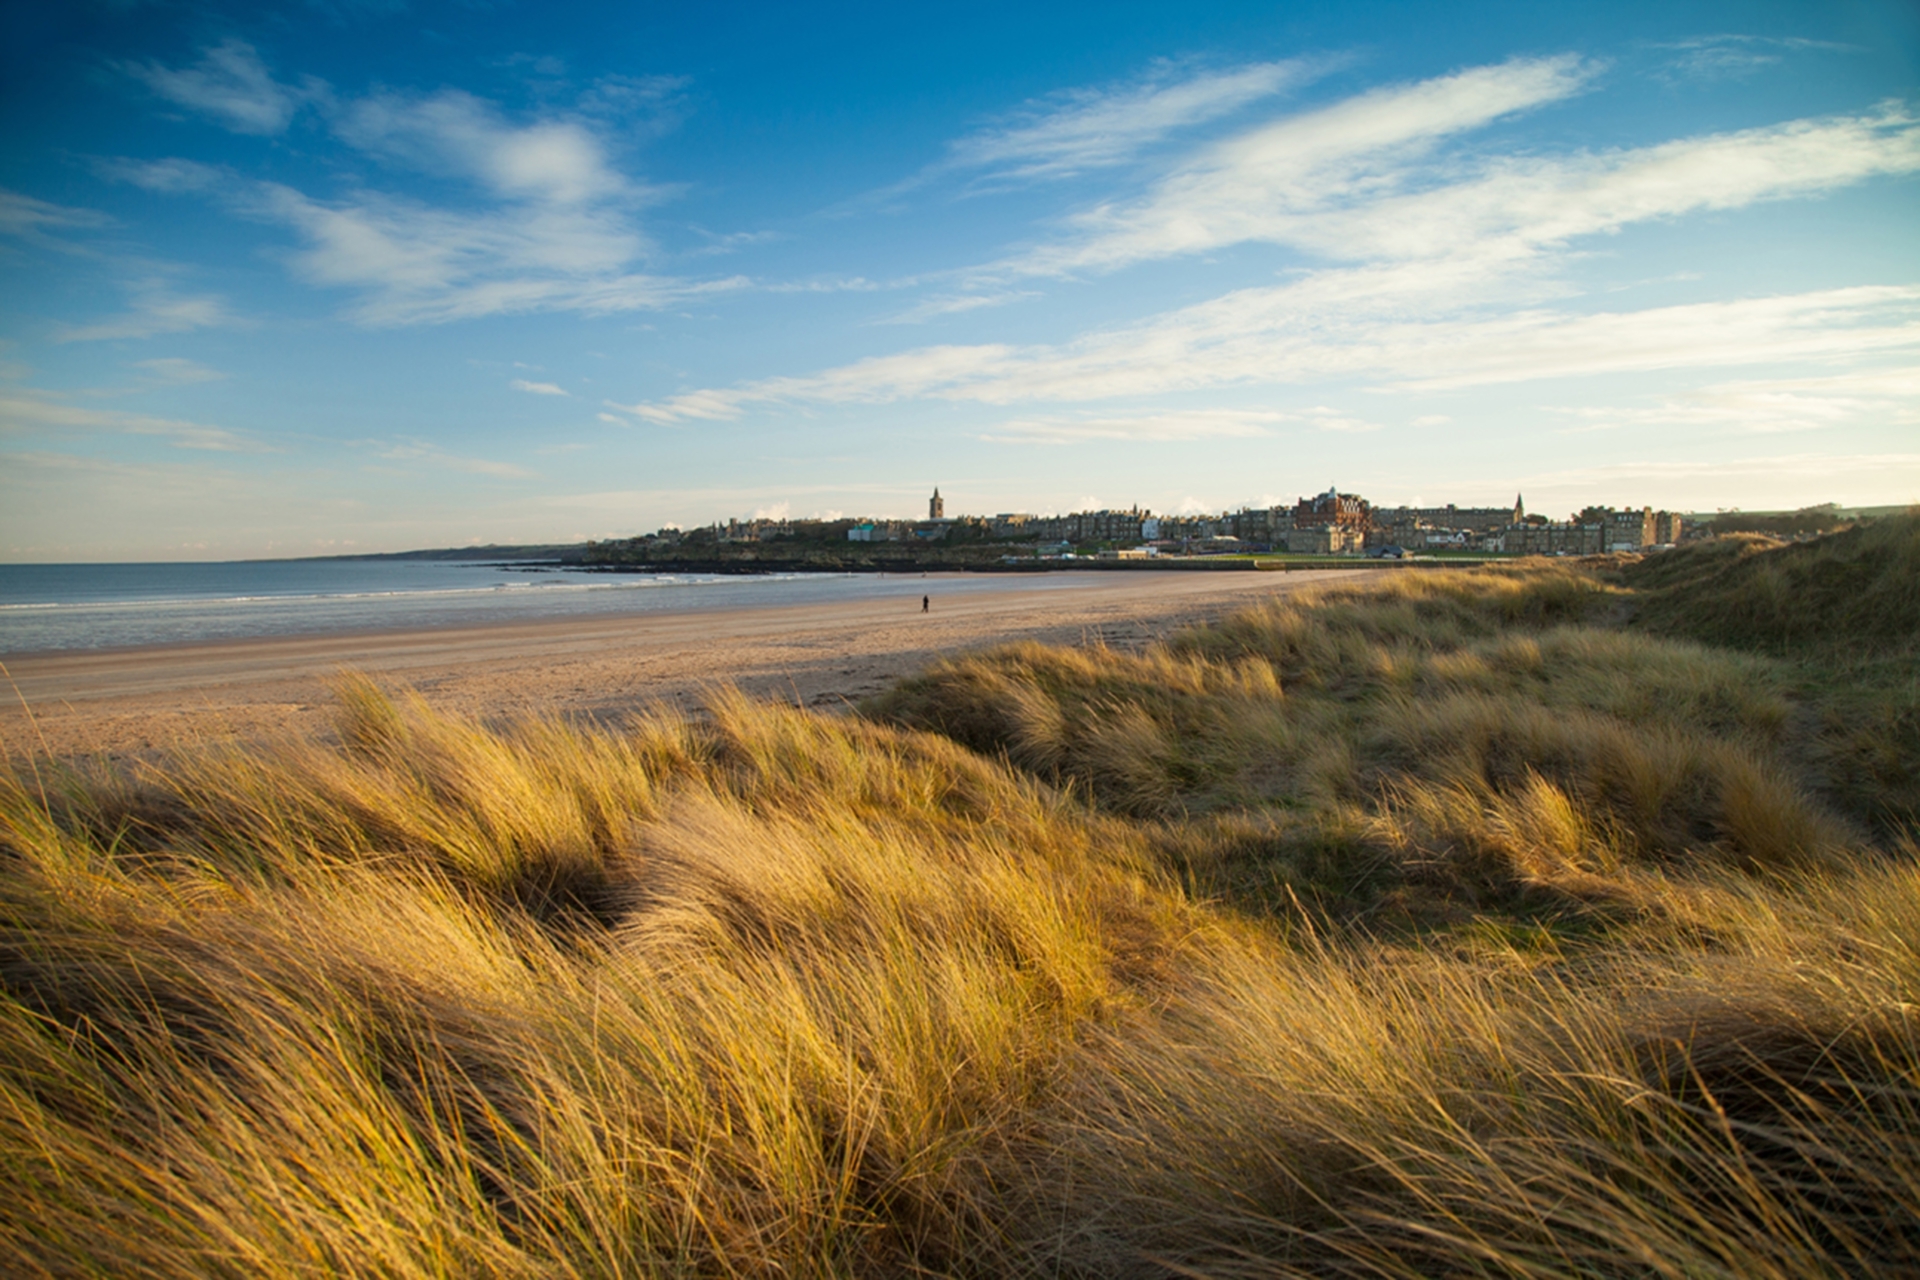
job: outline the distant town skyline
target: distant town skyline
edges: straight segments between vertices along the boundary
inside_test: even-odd
[[[0,63],[0,561],[225,559],[603,539],[753,516],[916,518],[937,483],[950,511],[1232,511],[1351,485],[1380,506],[1498,506],[1519,492],[1540,512],[1627,501],[1678,512],[1920,501],[1920,10],[1899,1],[1581,5],[1359,3],[634,7],[600,4],[113,2],[8,8]]]

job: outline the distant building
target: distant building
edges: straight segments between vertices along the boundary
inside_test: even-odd
[[[1574,518],[1579,524],[1599,524],[1603,529],[1603,549],[1607,551],[1637,551],[1653,545],[1655,541],[1655,520],[1651,507],[1619,509],[1601,506],[1588,506]]]
[[[944,500],[936,486],[929,503],[929,520],[940,520],[944,518]]]
[[[1140,541],[1142,534],[1142,527],[1148,513],[1135,507],[1123,510],[1105,510],[1077,513],[1069,519],[1075,523],[1071,536],[1078,542],[1109,541]]]
[[[1231,530],[1236,536],[1253,545],[1279,546],[1285,543],[1285,534],[1294,526],[1294,511],[1292,507],[1277,506],[1269,508],[1244,508],[1230,516]]]
[[[1340,493],[1331,485],[1327,492],[1310,498],[1301,498],[1295,505],[1292,524],[1295,531],[1332,527],[1364,534],[1373,524],[1371,505],[1356,495]]]
[[[1365,540],[1365,531],[1349,525],[1329,523],[1315,526],[1297,527],[1285,532],[1285,547],[1292,554],[1344,554],[1361,550]]]
[[[1450,504],[1444,507],[1420,508],[1403,507],[1374,509],[1373,516],[1377,525],[1384,527],[1428,527],[1451,532],[1464,531],[1484,534],[1498,531],[1525,522],[1525,511],[1522,497],[1518,495],[1512,507],[1480,508],[1463,508]]]
[[[1598,555],[1606,550],[1606,525],[1602,522],[1571,521],[1515,525],[1506,532],[1503,549],[1511,554],[1532,555]]]
[[[1030,513],[1020,512],[1009,512],[996,514],[989,520],[989,529],[992,536],[998,538],[1013,538],[1033,535],[1034,530],[1029,527],[1035,518]]]

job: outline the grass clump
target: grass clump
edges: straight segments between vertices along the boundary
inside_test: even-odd
[[[1170,848],[1209,891],[1281,909],[1303,893],[1346,913],[1512,909],[1558,894],[1570,910],[1601,891],[1596,875],[1710,859],[1763,870],[1822,864],[1841,857],[1856,831],[1803,777],[1792,752],[1793,683],[1779,662],[1605,626],[1633,603],[1630,594],[1577,567],[1395,574],[1382,585],[1284,597],[1138,656],[1012,646],[943,662],[870,703],[870,715],[939,733],[1087,795],[1106,811],[1162,822]]]
[[[1726,537],[1648,558],[1621,574],[1637,595],[1636,625],[1657,633],[1688,636],[1721,645],[1771,654],[1785,663],[1814,727],[1800,754],[1838,804],[1888,832],[1920,825],[1920,560],[1920,511],[1863,523],[1812,541],[1785,544],[1757,535]]]
[[[1911,653],[1920,629],[1920,511],[1867,522],[1803,543],[1782,543],[1761,534],[1730,535],[1644,559],[1621,576],[1641,591],[1640,621],[1652,629],[1724,645],[1790,653],[1813,647],[1890,647]]]
[[[1811,681],[1795,655],[1725,649],[1620,625],[1661,588],[1576,565],[1391,576],[1382,588],[1287,598],[1139,654],[1017,646],[949,660],[846,719],[715,695],[698,717],[653,711],[616,730],[542,720],[493,729],[348,681],[336,738],[199,751],[121,770],[48,763],[0,782],[0,1247],[15,1274],[375,1275],[1883,1275],[1920,1269],[1920,850],[1900,826],[1869,822],[1884,772],[1835,788],[1820,726],[1847,683]]]

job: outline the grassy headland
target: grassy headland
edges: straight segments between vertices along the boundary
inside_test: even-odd
[[[129,771],[35,760],[0,785],[0,1249],[20,1274],[1590,1275],[1785,1276],[1906,1272],[1920,1265],[1920,858],[1916,843],[1920,519],[1906,517],[1796,545],[1724,541],[1620,567],[1536,563],[1387,577],[1245,612],[1141,654],[1013,646],[947,661],[843,718],[714,696],[704,717],[648,714],[620,733],[546,721],[496,731],[348,681],[336,740],[203,750]]]

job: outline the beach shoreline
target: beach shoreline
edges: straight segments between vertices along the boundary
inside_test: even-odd
[[[108,650],[63,650],[7,656],[14,688],[0,723],[0,745],[13,757],[43,754],[61,758],[138,756],[194,743],[327,732],[333,717],[332,683],[346,670],[364,673],[387,687],[412,688],[445,709],[497,721],[551,713],[611,723],[655,703],[691,707],[712,687],[731,684],[753,695],[820,707],[849,706],[944,655],[1014,640],[1136,648],[1173,631],[1274,596],[1353,577],[1349,571],[1284,574],[1096,573],[1061,589],[978,591],[941,598],[939,574],[909,597],[846,602],[716,607],[456,626],[211,641]],[[928,613],[919,610],[921,593],[932,597]]]

